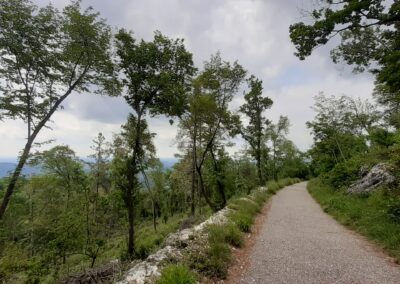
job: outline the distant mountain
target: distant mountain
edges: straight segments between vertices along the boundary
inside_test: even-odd
[[[6,177],[7,176],[15,169],[16,165],[16,163],[8,162],[0,162],[0,178]],[[39,167],[25,166],[22,172],[23,172],[24,175],[36,175],[41,173],[42,169]],[[177,158],[161,158],[160,160],[162,163],[165,169],[169,169],[173,167],[173,165],[177,162]]]
[[[8,176],[15,169],[16,165],[15,163],[5,162],[0,162],[0,178]],[[39,174],[41,173],[41,169],[42,168],[38,167],[25,166],[22,172],[25,175],[30,175]]]
[[[171,169],[173,166],[177,161],[177,159],[175,158],[160,158],[160,160],[163,165],[165,169]]]

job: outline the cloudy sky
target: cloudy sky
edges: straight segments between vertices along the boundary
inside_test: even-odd
[[[293,55],[294,49],[289,39],[288,29],[290,24],[304,19],[303,11],[310,10],[313,0],[111,0],[82,0],[83,7],[93,6],[110,25],[115,28],[123,27],[132,30],[137,38],[151,39],[155,30],[159,30],[167,36],[184,38],[188,49],[193,53],[197,68],[214,53],[220,51],[224,60],[231,61],[238,60],[248,71],[263,80],[264,95],[273,98],[274,106],[265,114],[271,119],[276,121],[279,115],[287,115],[291,123],[289,138],[301,149],[306,150],[313,142],[309,132],[304,123],[313,118],[312,104],[314,96],[321,92],[331,95],[349,95],[355,97],[370,97],[373,87],[371,77],[367,74],[358,75],[352,74],[349,67],[332,63],[329,57],[329,46],[318,49],[307,61],[300,61]],[[98,132],[102,132],[110,140],[113,132],[117,134],[130,109],[121,98],[113,98],[101,97],[88,94],[72,94],[64,104],[64,109],[58,111],[53,117],[52,130],[47,130],[40,134],[39,140],[55,139],[57,144],[68,144],[81,156],[87,156],[90,152],[90,143]],[[26,129],[22,123],[15,121],[0,122],[0,159],[4,160],[17,155],[25,143]],[[177,153],[175,139],[177,129],[169,124],[166,118],[157,118],[150,121],[151,130],[157,134],[155,141],[159,157],[168,158]],[[230,107],[237,109],[243,102],[243,95],[239,93]],[[69,1],[63,0],[52,0],[56,7],[62,8]],[[229,151],[232,153],[243,145],[243,141],[235,138],[237,146]],[[46,0],[32,0],[40,6],[50,2]]]

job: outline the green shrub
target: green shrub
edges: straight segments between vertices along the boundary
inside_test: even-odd
[[[185,257],[185,262],[190,268],[195,270],[203,275],[207,277],[212,277],[225,278],[227,273],[231,257],[231,251],[229,246],[225,242],[217,241],[208,244],[202,241],[196,240],[200,243],[194,249],[193,246]]]
[[[196,277],[197,279],[196,275],[185,266],[181,265],[169,265],[162,271],[161,276],[156,282],[158,284],[193,284],[197,282]]]
[[[387,212],[391,219],[395,222],[400,223],[400,197],[396,196],[398,197],[393,197],[389,199]]]
[[[230,219],[235,223],[240,230],[240,231],[245,232],[247,233],[251,231],[251,227],[253,223],[253,219],[252,216],[249,215],[241,212],[235,212],[230,215]]]
[[[207,253],[208,258],[206,262],[206,275],[212,277],[216,277],[224,279],[226,276],[229,265],[231,258],[231,252],[230,248],[226,243],[220,242],[214,242],[216,243],[211,243]]]
[[[253,193],[251,197],[256,203],[258,203],[260,207],[263,205],[268,198],[269,197],[269,193],[266,191],[256,191],[258,192]]]
[[[329,183],[337,189],[348,186],[353,182],[358,179],[359,175],[360,168],[364,165],[364,161],[355,157],[347,161],[338,164],[329,172],[328,179]]]
[[[270,192],[271,194],[275,194],[280,188],[279,184],[275,181],[269,181],[266,186],[269,193]]]
[[[224,225],[211,225],[208,230],[208,238],[210,243],[224,242],[230,245],[237,247],[241,247],[243,244],[243,235],[239,229],[235,224],[231,223],[228,223]]]

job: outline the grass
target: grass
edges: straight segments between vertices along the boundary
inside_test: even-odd
[[[229,201],[228,206],[234,211],[228,215],[228,221],[224,224],[214,224],[207,227],[207,238],[198,238],[195,245],[188,252],[184,259],[185,264],[191,269],[205,277],[212,278],[225,279],[232,259],[231,258],[232,247],[242,247],[244,244],[244,233],[250,232],[255,217],[261,210],[265,202],[282,187],[301,181],[297,179],[287,179],[276,182],[271,182],[267,184],[268,191],[262,191],[258,190],[245,197],[236,198]]]
[[[349,195],[342,191],[335,190],[331,187],[318,179],[308,182],[308,189],[310,193],[321,205],[324,211],[330,214],[340,223],[358,232],[380,246],[385,250],[400,263],[400,219],[398,213],[400,209],[400,196],[383,191],[373,193],[368,196],[359,197]]]
[[[160,278],[156,281],[156,284],[192,284],[197,283],[197,276],[185,266],[181,265],[168,265],[163,271]]]

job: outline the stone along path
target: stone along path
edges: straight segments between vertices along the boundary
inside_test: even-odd
[[[325,213],[309,194],[306,189],[306,183],[300,183],[282,189],[272,200],[271,208],[250,255],[250,265],[244,274],[235,283],[357,283],[400,283],[400,266],[396,265],[386,256],[359,236],[340,225],[331,217]]]

